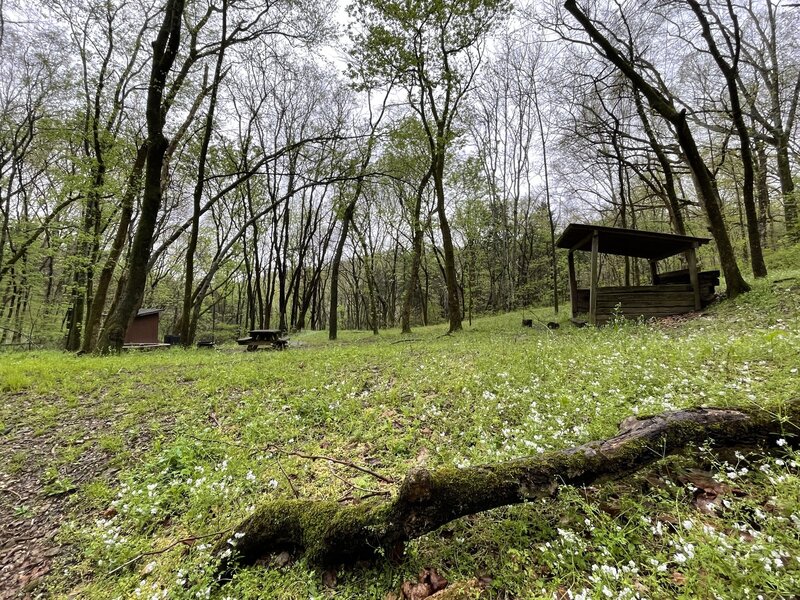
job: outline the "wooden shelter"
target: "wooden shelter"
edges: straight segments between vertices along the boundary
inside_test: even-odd
[[[129,346],[139,346],[159,344],[159,320],[162,309],[139,309],[127,331],[125,336],[124,345]]]
[[[719,271],[697,272],[696,248],[709,242],[708,238],[571,223],[556,242],[557,247],[567,249],[572,313],[574,319],[580,314],[588,314],[589,324],[602,324],[608,321],[617,309],[627,317],[661,317],[699,310],[713,300],[715,288],[719,283]],[[600,287],[598,258],[600,253],[647,259],[650,265],[652,286],[626,286]],[[574,262],[574,251],[591,251],[591,280],[589,289],[578,288]],[[658,273],[657,262],[679,254],[685,254],[688,269]]]

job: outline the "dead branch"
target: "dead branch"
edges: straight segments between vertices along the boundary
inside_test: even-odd
[[[112,575],[139,561],[143,558],[149,556],[159,555],[164,553],[181,544],[190,545],[199,540],[219,537],[231,532],[231,528],[208,534],[192,536],[176,540],[171,543],[162,549],[144,552],[139,554],[122,564],[109,571],[108,575]]]
[[[277,446],[272,445],[268,448],[274,452],[280,453],[288,456],[292,456],[313,461],[322,460],[342,465],[360,471],[386,483],[392,484],[396,481],[386,476],[384,476],[371,470],[348,461],[331,457],[320,455],[310,455],[294,451],[287,451],[282,449]]]
[[[281,464],[280,460],[276,458],[276,462],[280,470],[287,482],[296,500],[300,498],[299,494],[293,483]]]
[[[777,414],[758,408],[698,408],[681,410],[641,419],[627,418],[615,437],[587,443],[573,448],[496,464],[481,465],[463,469],[445,468],[432,471],[420,468],[410,471],[392,499],[375,498],[352,505],[343,505],[334,500],[280,500],[267,502],[234,529],[242,534],[233,557],[222,559],[220,574],[230,573],[236,564],[251,564],[265,555],[286,550],[301,550],[312,565],[333,566],[373,558],[380,554],[396,555],[407,541],[422,536],[457,518],[499,507],[552,496],[559,485],[583,486],[628,476],[662,458],[706,442],[713,447],[751,446],[776,441],[780,436],[794,441],[800,434],[800,399],[789,403]],[[227,545],[218,542],[214,552],[221,556]]]

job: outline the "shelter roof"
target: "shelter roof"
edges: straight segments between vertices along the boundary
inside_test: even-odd
[[[145,308],[147,309],[139,309],[136,316],[139,317],[147,316],[155,314],[160,314],[158,313],[163,312],[163,309]]]
[[[598,249],[600,253],[635,257],[653,260],[658,260],[675,255],[694,247],[708,243],[711,239],[690,236],[585,224],[570,223],[556,242],[556,247],[573,250],[591,251],[593,233],[598,232]]]

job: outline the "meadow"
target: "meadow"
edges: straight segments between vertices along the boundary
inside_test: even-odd
[[[444,335],[445,327],[416,328],[413,334],[345,332],[332,344],[321,331],[296,334],[288,351],[244,353],[239,347],[130,353],[112,357],[75,356],[48,351],[0,354],[0,539],[1,595],[21,590],[35,598],[399,598],[401,586],[427,568],[450,581],[450,598],[791,598],[800,588],[800,455],[788,443],[741,453],[692,448],[624,480],[582,489],[562,487],[554,498],[491,511],[455,521],[409,544],[405,557],[323,573],[291,555],[266,557],[262,564],[242,569],[223,587],[214,584],[211,546],[260,503],[275,498],[337,499],[351,503],[395,492],[397,487],[344,464],[306,456],[323,456],[358,465],[399,482],[411,468],[484,464],[551,451],[614,435],[622,419],[693,406],[757,406],[777,413],[800,392],[800,272],[783,271],[755,284],[755,291],[691,317],[652,323],[617,322],[604,328],[575,328],[560,314],[561,328],[549,331],[542,323],[555,317],[537,310],[532,330],[519,325],[531,312],[482,317],[457,335]]]

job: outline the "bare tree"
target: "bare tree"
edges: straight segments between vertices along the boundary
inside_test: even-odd
[[[571,13],[597,46],[597,50],[619,69],[647,99],[652,109],[656,111],[675,128],[677,139],[684,153],[687,163],[691,169],[697,190],[709,221],[709,225],[717,246],[729,296],[734,297],[750,289],[740,272],[730,240],[721,209],[721,202],[714,178],[705,163],[687,119],[685,110],[678,110],[670,97],[646,80],[633,63],[620,52],[598,28],[597,24],[580,9],[574,0],[567,0],[564,6]]]

